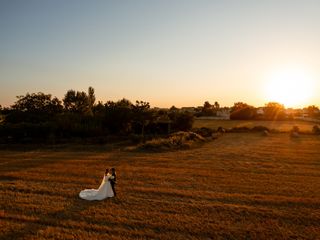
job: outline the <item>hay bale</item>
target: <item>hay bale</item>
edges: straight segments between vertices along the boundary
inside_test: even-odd
[[[268,128],[264,126],[254,126],[251,130],[251,131],[256,132],[265,132],[265,131],[269,132],[269,128]]]
[[[312,129],[312,133],[316,135],[319,135],[320,133],[320,129],[319,125],[314,125]]]
[[[251,129],[245,126],[242,127],[235,127],[231,128],[230,132],[249,132],[250,130]]]
[[[293,126],[291,130],[292,134],[294,132],[299,133],[300,131],[299,127],[297,126]]]
[[[222,127],[220,127],[222,126],[218,127],[217,132],[223,134],[227,131]]]
[[[290,132],[290,137],[294,138],[298,138],[300,135],[300,130],[298,126],[293,126],[293,127]]]
[[[300,134],[298,132],[292,131],[290,134],[291,137],[294,138],[299,138],[300,136]]]
[[[221,135],[222,137],[222,133],[216,132],[218,133],[213,133],[211,137],[212,139],[216,139],[220,137]]]
[[[211,135],[212,135],[214,131],[211,129],[206,127],[202,127],[200,128],[194,129],[193,132],[195,132],[197,134],[201,135],[203,137],[211,137]]]

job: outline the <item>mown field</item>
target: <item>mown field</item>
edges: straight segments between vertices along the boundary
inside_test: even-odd
[[[199,148],[177,152],[155,153],[137,153],[114,150],[103,146],[80,146],[40,149],[0,150],[0,239],[320,239],[320,136],[304,135],[295,139],[290,138],[288,134],[273,134],[266,136],[256,133],[229,133],[216,140],[205,144]],[[115,166],[118,174],[118,198],[92,202],[85,201],[78,198],[79,191],[85,188],[94,188],[99,186],[105,167]]]
[[[197,128],[206,127],[216,129],[219,127],[227,128],[242,127],[246,127],[251,128],[257,126],[264,126],[269,128],[270,129],[275,129],[281,131],[290,131],[293,127],[294,126],[298,126],[301,131],[310,132],[312,131],[312,127],[320,123],[316,123],[298,120],[292,121],[268,121],[246,120],[220,120],[196,119],[194,123],[194,127]]]

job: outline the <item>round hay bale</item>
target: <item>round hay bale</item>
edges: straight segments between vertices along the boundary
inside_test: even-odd
[[[298,132],[291,132],[290,136],[293,138],[298,138],[300,136]]]
[[[318,125],[314,125],[312,129],[312,133],[318,135],[320,134],[320,126]]]
[[[218,127],[217,132],[223,134],[227,131],[222,127]]]
[[[293,126],[291,130],[291,132],[294,132],[299,133],[300,131],[299,127],[297,126]]]
[[[194,132],[198,134],[203,137],[210,137],[214,131],[212,131],[214,130],[209,128],[203,127],[202,128],[194,129]]]

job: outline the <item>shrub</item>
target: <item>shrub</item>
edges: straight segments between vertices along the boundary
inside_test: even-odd
[[[153,151],[155,152],[172,150],[187,149],[200,143],[205,141],[205,139],[201,136],[200,135],[193,132],[185,132],[179,131],[181,132],[177,132],[170,135],[166,138],[159,138],[150,140],[131,149],[129,150],[138,150]]]
[[[269,128],[268,128],[264,126],[254,126],[251,130],[251,131],[256,132],[265,132],[265,131],[269,132],[270,131]]]
[[[211,129],[206,127],[202,127],[200,128],[194,129],[194,132],[202,136],[203,137],[211,137],[214,132],[213,129]]]
[[[294,131],[290,133],[290,137],[294,138],[298,138],[299,137],[299,133],[298,132],[294,132]]]
[[[312,129],[312,133],[314,134],[318,134],[316,135],[320,134],[320,129],[319,125],[314,125]]]
[[[129,137],[130,141],[134,144],[136,144],[140,143],[144,141],[144,136],[143,136],[139,134],[130,134]]]
[[[32,142],[37,142],[45,140],[49,135],[54,134],[56,128],[55,124],[51,122],[37,123],[27,123],[21,122],[23,123],[10,124],[12,123],[5,124],[0,126],[0,136],[4,139],[10,140],[10,142],[25,142],[23,143]]]
[[[262,132],[263,136],[269,136],[269,134],[270,136],[269,131],[266,130]]]
[[[169,115],[170,120],[171,118],[172,124],[172,130],[175,131],[189,131],[192,127],[194,120],[194,118],[192,114],[187,112],[171,112]]]
[[[231,120],[247,120],[254,119],[256,114],[256,110],[252,107],[250,106],[248,106],[231,112],[230,117]]]
[[[218,127],[217,131],[218,133],[222,133],[222,134],[226,132],[226,129],[220,126],[221,127]]]
[[[293,126],[291,130],[289,131],[293,133],[294,132],[299,133],[300,131],[299,127],[297,126]]]
[[[298,126],[293,126],[291,130],[290,131],[290,137],[294,138],[298,138],[299,136],[300,130]]]
[[[250,130],[250,128],[246,127],[234,127],[232,128],[231,128],[230,132],[249,132]]]

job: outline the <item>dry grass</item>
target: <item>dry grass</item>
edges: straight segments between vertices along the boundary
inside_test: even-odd
[[[279,131],[290,131],[294,126],[298,126],[301,131],[307,132],[311,132],[314,125],[317,125],[317,123],[308,122],[304,121],[268,121],[246,120],[214,120],[200,119],[196,119],[193,126],[196,128],[207,127],[209,128],[216,129],[219,127],[227,128],[242,127],[246,127],[251,128],[257,126],[264,126],[270,129],[275,129]]]
[[[294,140],[286,134],[272,134],[267,137],[256,134],[243,133],[241,134],[228,134],[199,148],[184,151],[161,153],[144,153],[103,150],[103,148],[84,147],[76,151],[72,149],[20,151],[2,150],[0,154],[0,239],[320,239],[320,136],[306,135]],[[78,194],[81,189],[98,187],[104,170],[108,166],[115,166],[118,171],[118,199],[109,199],[98,202],[90,202],[78,199]]]

